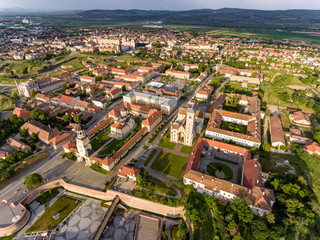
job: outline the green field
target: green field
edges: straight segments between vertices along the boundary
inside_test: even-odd
[[[68,196],[65,195],[61,197],[56,201],[48,208],[45,211],[40,217],[26,232],[27,233],[46,231],[55,229],[68,215],[82,203],[82,200],[81,200]],[[58,213],[59,211],[60,215],[59,219],[55,220],[53,217],[54,214]]]
[[[14,104],[12,99],[3,95],[0,95],[0,111],[9,111],[13,109],[14,108]]]
[[[109,135],[110,131],[110,128],[107,129],[102,133],[91,141],[91,145],[93,150],[97,150],[98,149],[110,139]]]
[[[168,130],[161,140],[159,144],[159,146],[170,149],[174,149],[176,145],[176,143],[174,143],[170,142],[170,130]]]
[[[233,175],[231,168],[224,164],[220,163],[209,163],[211,164],[207,165],[207,170],[208,174],[212,176],[216,176],[216,174],[215,174],[217,170],[222,171],[223,171],[225,175],[225,179],[228,180],[232,179]]]
[[[176,178],[179,178],[181,175],[187,159],[184,157],[178,155],[172,154],[165,152],[161,152],[153,163],[151,167],[153,169],[163,173],[167,174]]]
[[[182,153],[185,153],[190,154],[192,151],[193,147],[187,146],[183,146],[181,150]]]
[[[315,35],[304,33],[289,32],[283,31],[277,31],[267,30],[263,31],[239,30],[221,29],[217,29],[212,31],[207,32],[208,34],[228,36],[248,37],[252,37],[266,39],[272,39],[276,40],[283,39],[292,40],[305,41],[317,43],[320,43],[319,37]]]

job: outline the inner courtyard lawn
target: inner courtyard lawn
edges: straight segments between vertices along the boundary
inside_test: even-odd
[[[228,180],[232,179],[233,175],[231,168],[224,164],[220,163],[211,163],[207,165],[207,170],[208,174],[212,176],[216,176],[216,170],[223,171],[225,175],[225,179]]]
[[[99,135],[91,141],[91,145],[93,150],[97,150],[98,149],[110,139],[109,135],[110,131],[110,128],[109,128],[101,134]]]
[[[179,178],[181,175],[187,159],[184,157],[177,155],[165,152],[161,152],[151,166],[151,168],[160,172],[167,174],[176,178]]]
[[[56,228],[67,216],[83,202],[82,200],[65,195],[63,195],[48,208],[45,211],[35,223],[26,231],[27,233],[45,231],[52,230]],[[60,213],[60,217],[56,220],[52,217],[57,213]]]
[[[220,127],[222,129],[230,131],[239,133],[244,134],[246,134],[247,130],[247,126],[245,125],[236,124],[236,123],[222,121]]]

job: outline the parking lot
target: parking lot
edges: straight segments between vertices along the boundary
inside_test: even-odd
[[[127,193],[131,193],[135,187],[135,182],[133,180],[129,179],[117,178],[117,179],[111,187],[110,189],[119,191],[120,192]]]

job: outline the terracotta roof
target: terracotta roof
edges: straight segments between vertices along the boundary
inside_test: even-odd
[[[7,138],[7,143],[14,148],[16,148],[22,151],[25,151],[32,148],[28,145],[20,141],[13,138],[9,138],[8,140]]]
[[[65,103],[63,104],[70,105],[71,104],[74,98],[70,96],[62,95],[60,101],[60,103]]]
[[[313,153],[320,154],[320,148],[319,144],[318,144],[315,142],[311,140],[304,145],[304,149],[308,151],[309,152]]]
[[[251,189],[255,187],[256,186],[262,186],[261,166],[261,165],[253,159],[252,159],[244,162],[243,169],[243,186],[244,186]]]
[[[60,134],[60,132],[58,131],[53,131],[49,129],[49,128],[34,120],[32,120],[26,123],[21,126],[22,129],[26,129],[29,133],[29,134],[34,133],[41,139],[45,141],[49,142],[50,139]]]
[[[113,162],[122,156],[135,142],[146,132],[147,132],[147,128],[145,127],[144,127],[136,133],[128,142],[117,151],[114,155],[110,157],[108,156],[103,159],[102,159],[98,157],[93,157],[92,160],[99,163],[100,164],[108,166],[112,164],[112,162]]]
[[[100,123],[96,126],[87,132],[86,135],[90,135],[98,131],[105,126],[112,123],[113,122],[113,118],[111,117],[109,117],[109,118]]]
[[[202,150],[205,145],[208,145],[216,149],[219,149],[233,152],[238,154],[244,156],[244,160],[250,157],[250,152],[248,149],[236,146],[221,142],[213,140],[202,138],[200,138],[197,142],[197,143],[193,149],[189,157],[185,171],[185,173],[186,173],[191,170],[196,170],[198,169],[198,165],[201,157]]]
[[[286,145],[286,143],[284,137],[284,133],[282,127],[281,119],[277,116],[271,116],[270,119],[270,124],[271,142],[273,143],[280,142],[284,145]]]
[[[124,165],[122,165],[119,170],[117,174],[120,176],[125,177],[129,176],[136,177],[139,175],[140,171],[140,170],[135,168]]]
[[[275,202],[275,198],[273,190],[261,187],[255,187],[252,189],[224,180],[207,175],[193,170],[192,170],[184,175],[184,178],[197,182],[204,185],[204,188],[217,193],[223,195],[221,191],[235,195],[240,198],[247,197],[251,200],[253,206],[270,211],[272,211],[272,202]]]
[[[53,146],[57,146],[62,143],[66,141],[71,138],[72,138],[73,134],[74,133],[63,133],[62,135],[58,135],[50,139],[49,143],[53,145]]]
[[[16,116],[23,119],[24,119],[28,118],[30,116],[31,112],[26,109],[16,107],[12,112],[12,114],[18,115]]]
[[[119,122],[117,122],[113,123],[110,127],[110,128],[114,128],[120,130],[124,129],[128,124],[126,123],[123,124]]]
[[[154,112],[146,119],[141,122],[141,125],[144,126],[152,126],[152,124],[158,120],[160,117],[161,119],[162,113],[163,112],[157,111]]]

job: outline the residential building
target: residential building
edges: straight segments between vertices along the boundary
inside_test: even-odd
[[[14,114],[18,117],[24,119],[28,118],[30,116],[31,112],[26,109],[17,107],[12,111],[12,114]]]
[[[55,131],[50,129],[46,126],[37,121],[33,120],[30,121],[25,123],[21,126],[21,129],[26,129],[30,135],[31,134],[33,133],[36,134],[41,141],[47,144],[49,144],[49,140],[54,137],[61,134],[59,131]]]
[[[9,138],[8,140],[7,138],[7,143],[14,149],[18,151],[26,152],[27,150],[31,150],[31,147],[28,145],[18,140],[13,138]]]
[[[133,167],[125,166],[127,165],[122,165],[118,171],[117,176],[123,178],[127,179],[128,178],[133,180],[136,181],[136,177],[139,175],[140,171],[140,170]]]
[[[298,110],[296,111],[291,111],[290,115],[289,113],[289,118],[292,123],[300,125],[310,126],[311,124],[310,120],[308,118],[302,111]]]
[[[165,74],[169,76],[170,76],[180,79],[189,80],[191,77],[191,73],[189,72],[184,71],[180,71],[172,69],[168,69]]]
[[[203,85],[196,93],[195,97],[199,100],[203,100],[204,101],[208,100],[212,93],[214,89],[212,86],[207,85]]]

